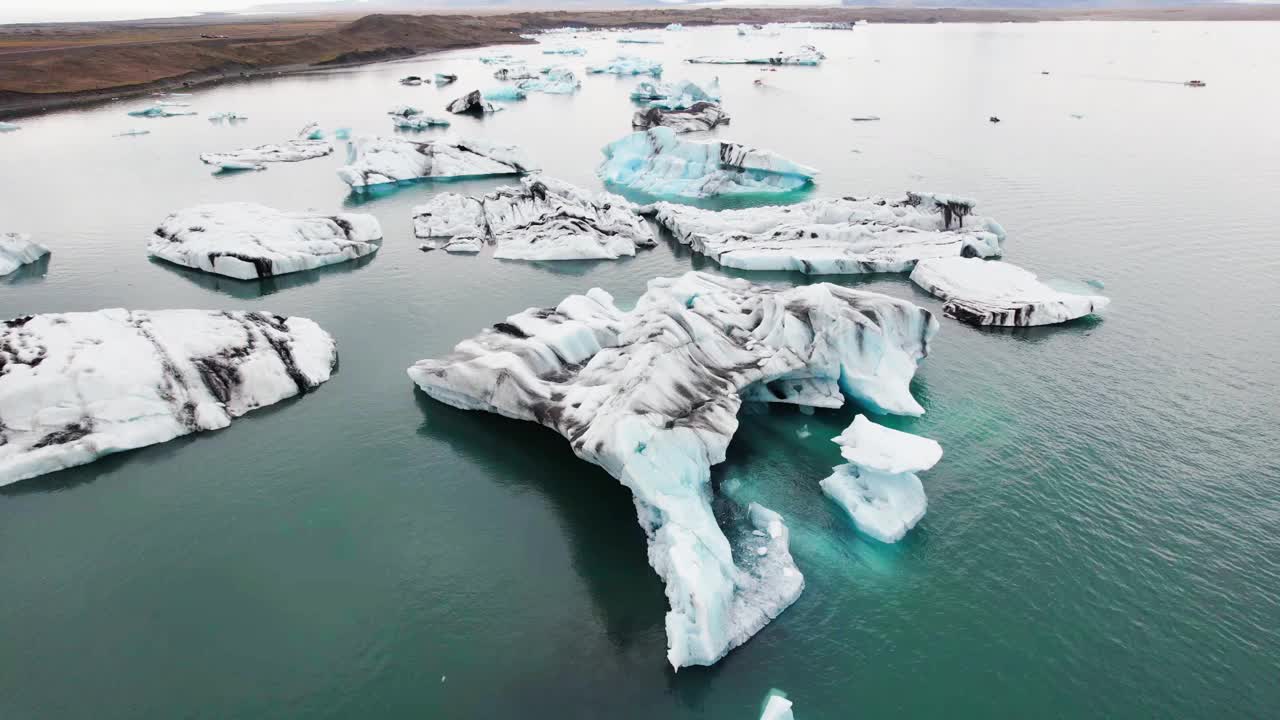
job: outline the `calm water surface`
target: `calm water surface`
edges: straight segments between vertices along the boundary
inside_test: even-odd
[[[947,455],[924,477],[930,512],[902,543],[888,547],[857,537],[817,484],[841,458],[829,439],[851,420],[857,408],[805,416],[788,409],[744,409],[740,432],[713,478],[731,502],[760,501],[785,515],[808,587],[793,608],[715,667],[671,671],[665,662],[664,601],[626,490],[542,427],[444,407],[416,392],[403,370],[512,313],[600,285],[629,303],[652,277],[715,266],[667,244],[618,263],[525,263],[417,251],[408,211],[441,188],[424,184],[360,203],[333,174],[345,154],[227,178],[212,178],[195,155],[288,138],[307,121],[388,134],[387,107],[406,102],[435,112],[462,91],[495,85],[477,52],[198,90],[194,110],[244,112],[251,120],[231,127],[196,117],[148,120],[125,116],[139,101],[27,119],[21,131],[0,136],[0,229],[28,231],[54,250],[47,268],[0,283],[0,315],[122,307],[262,308],[314,318],[338,339],[342,367],[316,394],[241,418],[226,430],[190,437],[10,486],[0,492],[0,718],[506,718],[753,718],[768,687],[787,689],[801,717],[1265,717],[1280,707],[1280,391],[1280,203],[1280,27],[1273,24],[1068,24],[883,26],[745,40],[726,29],[665,33],[665,46],[617,46],[611,39],[577,40],[591,52],[569,66],[605,61],[621,50],[667,61],[667,79],[720,80],[733,124],[720,136],[763,146],[823,170],[817,194],[896,194],[916,188],[974,195],[1009,231],[1008,258],[1047,277],[1103,281],[1113,306],[1103,319],[1023,332],[980,331],[946,320],[914,387],[928,414],[890,424],[940,440]],[[203,276],[147,260],[146,238],[167,213],[199,202],[250,200],[281,208],[373,212],[387,232],[382,250],[366,262],[254,284]],[[576,97],[534,96],[487,120],[456,119],[456,132],[522,144],[549,174],[593,188],[600,147],[629,130],[631,81],[592,75]],[[681,66],[687,55],[790,48],[815,42],[832,58],[818,69]],[[901,277],[832,278],[941,308]],[[397,77],[443,70],[463,77],[449,89],[400,87]],[[756,277],[771,284],[808,281],[779,272]],[[129,126],[152,129],[147,137],[111,138]],[[480,192],[499,183],[474,181],[449,187]],[[548,63],[535,46],[508,51]]]

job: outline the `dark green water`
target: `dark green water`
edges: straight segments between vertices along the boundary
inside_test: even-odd
[[[1280,101],[1280,28],[1273,24],[1086,24],[866,27],[850,33],[796,33],[763,46],[816,42],[833,58],[820,69],[684,68],[678,58],[742,48],[732,29],[668,34],[668,45],[622,48],[667,60],[669,79],[720,77],[733,125],[722,136],[764,146],[823,170],[817,194],[894,194],[912,188],[971,194],[1009,230],[1008,259],[1048,277],[1103,280],[1113,304],[1105,319],[1025,332],[984,332],[946,320],[914,387],[928,414],[891,424],[939,440],[946,456],[924,479],[929,515],[898,546],[861,540],[817,487],[840,457],[829,441],[857,412],[744,411],[738,436],[712,478],[733,502],[760,501],[785,515],[807,588],[794,607],[715,667],[672,672],[665,662],[664,590],[649,565],[628,492],[600,470],[575,459],[561,438],[536,426],[444,407],[415,392],[403,369],[517,310],[600,285],[629,302],[651,277],[713,267],[669,244],[617,263],[519,263],[417,252],[408,211],[437,189],[426,185],[356,204],[333,174],[339,155],[230,178],[210,178],[195,154],[282,139],[308,121],[389,133],[386,108],[405,101],[436,111],[457,93],[496,84],[469,54],[199,91],[194,109],[248,113],[244,125],[216,127],[200,117],[145,121],[124,116],[134,103],[31,119],[0,139],[0,230],[28,231],[54,250],[46,270],[0,284],[0,315],[113,307],[263,308],[315,318],[339,341],[341,369],[318,393],[239,419],[231,426],[0,489],[0,718],[754,718],[767,688],[785,688],[801,717],[1267,717],[1280,705],[1279,280]],[[352,204],[379,217],[388,238],[377,256],[356,265],[253,285],[180,271],[145,258],[146,236],[171,210],[224,199],[330,211]],[[575,98],[537,96],[483,122],[460,119],[455,131],[521,143],[550,174],[591,187],[600,146],[628,131],[630,82],[591,76]],[[940,307],[897,276],[832,279]],[[456,93],[398,86],[398,76],[458,71]],[[573,66],[609,59],[619,46],[600,40]],[[143,138],[109,137],[132,125],[153,130]],[[806,282],[804,277],[765,273],[761,282]]]

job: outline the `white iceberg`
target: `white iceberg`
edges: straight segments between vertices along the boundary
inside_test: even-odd
[[[105,455],[159,443],[190,433],[226,427],[235,417],[309,391],[328,380],[337,358],[334,340],[312,320],[255,312],[192,310],[133,311],[110,309],[101,311],[35,315],[6,321],[0,331],[0,486],[88,462]]]
[[[434,127],[449,127],[451,123],[445,119],[422,115],[416,115],[412,116],[404,117],[397,116],[392,118],[393,124],[396,128],[418,131]]]
[[[670,31],[682,31],[685,29],[683,25],[679,23],[671,23],[665,27],[665,30]]]
[[[780,270],[819,274],[847,274],[909,271],[922,259],[940,257],[988,257],[1000,255],[1005,231],[992,219],[974,216],[968,224],[946,205],[923,201],[913,193],[905,199],[892,201],[876,198],[819,199],[787,206],[770,206],[736,210],[712,211],[659,202],[651,208],[658,223],[697,253],[709,256],[722,266],[746,270]]]
[[[904,300],[828,284],[775,288],[691,271],[681,277],[654,279],[630,312],[619,309],[609,294],[599,288],[566,298],[554,308],[530,308],[457,345],[445,359],[419,361],[407,373],[428,396],[461,409],[484,410],[541,424],[565,436],[576,455],[603,468],[632,491],[640,523],[649,537],[649,562],[666,583],[671,609],[667,616],[668,658],[674,667],[711,664],[748,639],[794,600],[803,581],[787,556],[783,524],[772,514],[752,513],[752,525],[770,539],[764,555],[740,543],[762,537],[748,530],[734,535],[741,551],[737,553],[711,510],[710,466],[723,461],[736,426],[743,393],[756,386],[801,379],[836,386],[865,406],[884,412],[917,415],[924,411],[910,394],[910,381],[938,326],[931,313]]]
[[[17,124],[8,122],[0,121],[0,132],[12,132],[21,129],[21,126]]]
[[[541,92],[549,94],[571,94],[577,91],[581,84],[572,71],[561,67],[544,68],[541,73],[542,77],[520,81],[516,87],[525,92]]]
[[[239,279],[256,279],[313,269],[362,257],[376,252],[382,239],[382,230],[376,217],[366,214],[344,213],[329,216],[316,213],[290,213],[251,203],[234,202],[194,206],[169,215],[153,233],[148,245],[150,255],[178,265]]]
[[[651,75],[655,77],[660,77],[663,71],[662,64],[658,62],[636,57],[618,57],[603,66],[588,66],[587,72],[593,74],[634,75]]]
[[[597,170],[597,175],[605,182],[660,198],[702,198],[720,195],[742,195],[783,193],[804,189],[811,185],[817,173],[815,169],[787,160],[771,152],[729,142],[697,142],[680,139],[674,130],[664,127],[633,133],[603,148],[605,159]]]
[[[479,90],[474,90],[448,103],[446,107],[447,112],[458,114],[469,114],[479,116],[496,112],[502,109],[485,100]]]
[[[49,254],[49,250],[41,244],[32,241],[30,235],[23,233],[6,232],[0,234],[0,276],[7,275],[15,271],[24,265],[32,263]],[[0,373],[3,373],[3,364],[0,362]]]
[[[811,46],[805,46],[801,50],[789,53],[783,52],[768,56],[742,57],[710,56],[701,56],[686,59],[686,62],[696,64],[736,64],[780,66],[785,65],[814,66],[819,65],[826,55]]]
[[[850,426],[832,441],[841,445],[841,454],[849,463],[832,468],[834,473],[820,482],[823,491],[846,511],[859,531],[881,542],[892,543],[901,539],[926,514],[927,500],[921,483],[915,473],[931,468],[942,458],[942,447],[933,440],[884,427],[859,414]]]
[[[479,59],[482,64],[503,64],[512,62],[514,59],[512,55],[506,53],[494,54],[496,55],[482,56]]]
[[[138,117],[157,118],[196,115],[197,113],[193,111],[183,111],[173,110],[163,105],[152,105],[154,106],[128,112],[128,115]]]
[[[247,116],[230,111],[211,113],[208,117],[209,121],[214,122],[222,122],[226,121],[231,122],[235,122],[248,119]]]
[[[793,703],[783,695],[779,693],[772,693],[767,698],[759,720],[796,720],[792,709]]]
[[[416,141],[400,138],[367,136],[358,138],[352,142],[353,161],[337,170],[338,176],[356,191],[362,191],[369,186],[434,178],[467,178],[525,174],[533,169],[519,148],[480,140],[463,140],[442,138],[430,141]]]
[[[644,103],[651,107],[658,107],[671,110],[686,109],[697,103],[704,102],[718,103],[720,99],[720,91],[718,80],[714,80],[704,88],[692,81],[675,82],[641,81],[629,95],[633,101]]]
[[[388,111],[388,115],[395,117],[407,118],[413,116],[419,115],[423,113],[422,109],[412,106],[403,104],[394,106]]]
[[[1007,262],[952,257],[922,261],[915,268],[910,277],[913,282],[931,294],[945,301],[943,313],[967,324],[1013,327],[1035,326],[1061,323],[1098,312],[1109,305],[1109,297],[1060,291],[1039,281],[1035,274]]]
[[[439,193],[428,202],[413,209],[415,236],[438,243],[472,239],[496,244],[495,257],[500,259],[541,260],[611,259],[635,255],[636,248],[652,246],[655,242],[651,228],[637,214],[635,207],[620,197],[607,193],[591,193],[559,180],[537,176],[522,178],[520,187],[505,187],[483,196],[468,197],[452,193]]]
[[[718,126],[730,124],[730,117],[718,104],[707,102],[698,102],[685,109],[670,110],[659,107],[653,107],[638,111],[633,115],[632,128],[644,130],[656,127],[666,127],[680,133],[708,131]]]
[[[114,137],[123,137],[140,136],[150,134],[150,130],[135,128],[131,128],[114,135]]]
[[[579,47],[561,47],[559,48],[547,48],[542,50],[542,54],[549,55],[582,56],[586,54],[586,49]]]
[[[318,141],[324,139],[324,133],[317,122],[311,122],[306,125],[298,132],[297,137],[299,140],[310,141]]]
[[[321,140],[298,139],[283,142],[219,153],[202,153],[199,157],[202,162],[227,170],[260,169],[263,163],[280,162],[296,162],[325,156],[334,152],[331,141]]]

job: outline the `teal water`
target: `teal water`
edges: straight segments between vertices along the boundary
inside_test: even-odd
[[[585,40],[586,58],[547,58],[530,46],[505,51],[577,68],[625,52],[666,59],[668,79],[719,77],[733,124],[719,134],[823,169],[815,194],[896,194],[914,188],[970,194],[1009,230],[1008,259],[1050,278],[1103,281],[1113,304],[1103,319],[1019,332],[980,331],[946,320],[914,387],[928,414],[890,424],[939,440],[946,456],[922,477],[931,506],[923,522],[898,546],[860,539],[817,487],[840,456],[830,441],[857,413],[749,409],[715,481],[731,502],[759,501],[785,515],[807,587],[797,604],[715,667],[671,671],[665,662],[664,599],[627,491],[542,427],[445,407],[416,392],[403,370],[514,312],[599,285],[629,303],[652,277],[717,267],[669,243],[618,263],[517,263],[417,251],[408,211],[440,188],[423,184],[361,202],[333,174],[343,154],[226,178],[211,178],[195,154],[288,138],[307,121],[388,134],[387,108],[404,101],[437,113],[456,94],[495,85],[477,52],[199,90],[195,110],[244,112],[250,121],[223,127],[200,118],[129,119],[135,101],[23,120],[23,129],[0,137],[0,230],[28,231],[54,250],[47,267],[0,283],[0,315],[122,307],[262,308],[314,318],[338,339],[341,369],[318,393],[240,418],[233,425],[0,489],[0,718],[754,718],[769,687],[786,689],[800,717],[1268,717],[1280,706],[1279,319],[1280,135],[1280,28],[1274,24],[1075,24],[882,26],[751,40],[757,50],[816,42],[832,59],[818,69],[679,66],[679,58],[748,47],[729,29],[667,33],[662,47]],[[168,212],[200,202],[231,201],[377,214],[387,235],[381,252],[358,264],[249,284],[183,271],[147,260],[146,239]],[[520,143],[550,174],[593,188],[600,147],[629,130],[631,80],[590,76],[577,97],[534,96],[485,121],[458,119],[454,131]],[[897,276],[828,278],[941,308]],[[398,86],[397,77],[443,70],[463,77],[446,91]],[[803,276],[767,273],[760,282],[807,283]],[[454,191],[486,190],[497,180],[447,185]],[[147,137],[111,138],[126,127],[151,128]]]

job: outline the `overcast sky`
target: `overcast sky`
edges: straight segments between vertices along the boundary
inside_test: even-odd
[[[205,11],[238,11],[255,4],[296,2],[301,0],[0,0],[0,23],[64,20],[91,20],[130,19],[150,17],[168,17],[193,14]]]

